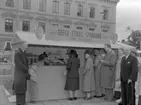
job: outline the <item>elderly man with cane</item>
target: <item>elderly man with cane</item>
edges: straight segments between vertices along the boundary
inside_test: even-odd
[[[138,61],[136,57],[131,54],[131,50],[128,48],[124,48],[123,50],[125,55],[122,59],[121,64],[121,75],[120,73],[121,78],[120,76],[121,82],[121,88],[122,102],[118,104],[121,105],[135,105],[135,99],[136,101],[135,92],[135,82],[137,81],[138,71]]]

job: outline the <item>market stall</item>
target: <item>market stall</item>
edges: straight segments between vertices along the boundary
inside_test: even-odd
[[[19,38],[27,42],[29,46],[28,50],[27,51],[28,61],[29,65],[37,61],[37,56],[44,52],[48,55],[47,59],[44,63],[44,65],[38,68],[37,68],[36,72],[38,77],[36,86],[35,86],[34,90],[30,90],[30,83],[28,83],[27,100],[28,102],[30,99],[30,94],[34,94],[35,97],[37,101],[44,100],[60,99],[64,99],[68,97],[66,91],[64,91],[65,79],[64,73],[66,69],[66,65],[68,57],[66,54],[68,49],[68,48],[72,48],[76,50],[78,54],[79,59],[80,57],[81,65],[79,70],[80,74],[80,91],[78,92],[78,96],[81,97],[82,97],[81,88],[81,74],[83,70],[84,64],[84,53],[86,49],[99,48],[103,48],[105,44],[101,44],[90,42],[89,43],[84,41],[72,41],[51,40],[47,40],[44,34],[42,38],[39,38],[35,33],[23,32],[16,32],[14,39],[15,40]],[[119,46],[115,44],[112,44],[113,49],[114,48],[118,48]]]

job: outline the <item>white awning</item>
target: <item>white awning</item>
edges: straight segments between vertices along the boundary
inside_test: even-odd
[[[129,45],[119,42],[115,43],[122,48],[122,47],[131,48],[129,49],[134,49],[135,47]]]
[[[40,40],[36,37],[35,33],[31,32],[25,32],[19,31],[21,32],[16,32],[16,35],[20,38],[25,41],[30,45],[44,45],[59,46],[71,47],[75,47],[90,48],[104,48],[104,44],[90,43],[83,42],[79,41],[80,42],[72,41],[59,41],[55,40],[57,41],[53,40],[45,40],[45,34],[41,40]],[[112,44],[112,48],[118,48],[121,47],[115,44]]]

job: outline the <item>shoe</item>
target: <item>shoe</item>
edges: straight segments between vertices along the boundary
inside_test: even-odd
[[[68,100],[73,101],[75,99],[72,98],[68,98]]]
[[[117,104],[120,105],[124,105],[121,103]]]
[[[109,99],[105,97],[102,99],[107,100]]]
[[[101,98],[103,96],[99,96],[95,95],[94,98]]]
[[[88,98],[86,97],[82,98],[84,99]]]
[[[118,103],[121,103],[122,99],[121,101],[121,98],[115,101]]]
[[[92,98],[90,97],[86,97],[85,100],[90,100]]]
[[[96,98],[98,96],[96,95],[92,96]]]
[[[36,103],[36,101],[32,101],[29,103]]]
[[[73,100],[77,100],[76,96],[75,98],[74,96]]]

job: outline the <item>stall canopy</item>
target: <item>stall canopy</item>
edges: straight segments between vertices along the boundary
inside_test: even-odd
[[[53,40],[45,40],[45,35],[42,36],[44,37],[39,40],[38,38],[37,38],[35,33],[31,32],[25,32],[19,31],[18,33],[17,31],[14,37],[16,37],[14,38],[18,37],[23,40],[25,41],[30,45],[43,45],[58,46],[72,47],[76,47],[89,48],[104,48],[104,44],[90,43],[83,42],[79,41],[80,42],[72,41],[59,41],[55,40],[57,41]],[[112,48],[119,48],[120,46],[116,44],[111,44],[112,46]]]
[[[116,43],[116,44],[121,47],[127,47],[125,48],[135,49],[135,47],[129,45],[119,42]]]

